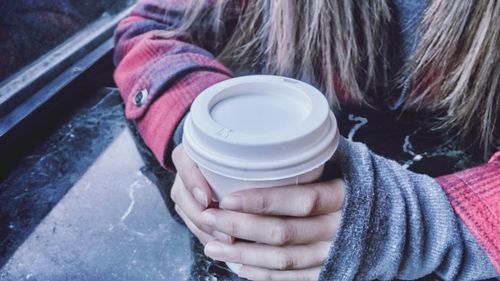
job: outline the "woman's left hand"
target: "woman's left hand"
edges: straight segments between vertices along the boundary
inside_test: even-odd
[[[242,264],[237,275],[253,280],[317,280],[323,262],[327,256],[333,237],[338,227],[345,191],[343,179],[335,179],[324,182],[282,187],[252,189],[236,192],[223,199],[220,205],[220,209],[207,209],[201,215],[201,221],[219,231],[248,242],[238,240],[232,244],[228,244],[217,241],[208,242],[205,247],[205,254],[216,260]]]

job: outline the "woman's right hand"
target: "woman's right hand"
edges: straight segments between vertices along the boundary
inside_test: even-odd
[[[170,195],[175,204],[175,209],[186,225],[199,240],[203,244],[213,240],[217,240],[228,243],[232,243],[233,239],[227,235],[213,230],[213,228],[200,222],[200,215],[210,204],[214,202],[211,189],[195,162],[186,154],[182,144],[180,144],[172,151],[172,159],[177,172],[171,191]]]

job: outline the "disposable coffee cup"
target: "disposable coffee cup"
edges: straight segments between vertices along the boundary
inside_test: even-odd
[[[325,162],[332,157],[338,145],[339,135],[336,120],[323,94],[312,86],[300,81],[279,76],[261,75],[254,75],[230,79],[216,84],[203,91],[194,101],[184,124],[183,144],[186,152],[196,163],[214,192],[217,200],[221,200],[226,196],[234,192],[250,188],[258,188],[294,185],[313,182],[321,176]],[[237,272],[241,264],[226,263],[231,270]]]
[[[325,97],[319,90],[308,84],[297,80],[279,76],[265,75],[252,75],[230,79],[216,84],[203,91],[194,101],[184,124],[183,144],[186,152],[196,163],[215,193],[216,199],[220,200],[231,193],[244,189],[282,186],[313,182],[321,176],[325,162],[332,157],[338,145],[339,135],[336,120]]]

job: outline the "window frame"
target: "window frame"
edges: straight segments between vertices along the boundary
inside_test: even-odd
[[[120,21],[130,14],[135,5],[133,5],[116,14],[103,16],[91,23],[62,43],[0,83],[0,152],[4,157],[14,146],[18,146],[17,141],[25,136],[33,127],[47,122],[48,118],[40,119],[40,116],[49,116],[53,114],[49,108],[54,108],[53,102],[60,102],[62,95],[67,100],[78,94],[73,86],[72,91],[64,90],[72,87],[79,79],[88,81],[92,74],[93,69],[106,57],[109,64],[111,54],[114,46],[113,41],[113,32]],[[112,71],[108,65],[107,70]]]

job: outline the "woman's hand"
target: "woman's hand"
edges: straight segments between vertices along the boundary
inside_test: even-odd
[[[233,244],[210,240],[205,247],[206,255],[221,261],[243,264],[238,273],[242,277],[254,280],[317,280],[323,262],[327,256],[333,237],[337,229],[344,197],[344,182],[340,178],[325,182],[283,187],[253,189],[237,192],[223,199],[220,205],[220,209],[206,209],[201,214],[200,223],[227,235],[249,241],[238,241]]]
[[[232,242],[232,237],[216,231],[211,227],[204,224],[200,221],[201,214],[213,201],[211,189],[195,163],[189,157],[185,152],[182,143],[174,149],[172,156],[173,162],[177,170],[177,174],[173,185],[171,189],[171,197],[175,204],[175,210],[183,220],[192,233],[199,239],[201,243],[205,244],[209,241],[216,239],[230,243]]]

